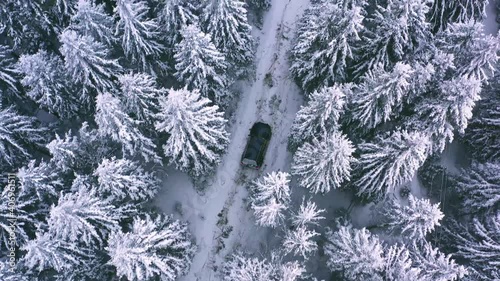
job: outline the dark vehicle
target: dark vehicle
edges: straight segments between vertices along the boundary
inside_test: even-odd
[[[258,169],[262,166],[268,145],[272,134],[270,125],[264,123],[258,122],[253,125],[250,131],[248,142],[242,157],[241,164],[253,168]]]

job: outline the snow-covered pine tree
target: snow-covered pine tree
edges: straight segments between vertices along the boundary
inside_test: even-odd
[[[170,158],[177,168],[184,171],[188,171],[194,175],[198,176],[205,173],[219,163],[221,154],[227,145],[229,135],[224,127],[227,121],[223,118],[223,114],[216,105],[210,105],[210,100],[201,96],[198,90],[190,91],[186,89],[175,90],[170,89],[167,96],[163,96],[159,97],[159,111],[155,116],[156,118],[155,127],[158,132],[164,132],[170,135],[163,147],[165,156]]]
[[[253,40],[251,36],[251,27],[248,23],[247,18],[247,12],[245,4],[242,0],[209,0],[205,5],[203,10],[205,30],[210,34],[217,49],[221,51],[232,65],[241,66],[248,64],[251,60],[253,56]]]
[[[250,198],[251,208],[252,208],[257,219],[257,224],[274,228],[284,221],[284,212],[288,207],[290,201],[289,174],[285,172],[274,172],[274,171],[261,178],[259,178],[252,183]]]
[[[432,204],[429,199],[423,199],[417,198],[410,194],[408,198],[408,205],[403,205],[396,199],[390,199],[388,206],[385,210],[384,215],[387,220],[387,226],[392,233],[399,235],[411,241],[416,240],[422,240],[439,225],[444,216],[439,207],[439,203],[435,204]]]
[[[384,69],[389,70],[396,62],[400,61],[406,56],[411,56],[416,49],[430,41],[431,35],[429,28],[429,24],[426,19],[426,15],[429,10],[432,0],[394,0],[390,1],[377,2],[375,11],[366,19],[367,27],[362,34],[362,43],[359,43],[360,47],[356,50],[360,57],[354,71],[356,76],[361,76],[368,70],[372,69],[381,64]]]
[[[432,7],[428,15],[430,24],[431,23],[433,32],[441,31],[446,29],[450,23],[461,22],[459,23],[474,21],[481,22],[486,16],[486,7],[489,0],[456,0],[452,1],[442,0],[434,0],[432,3]]]
[[[498,269],[500,262],[500,211],[488,213],[484,218],[475,218],[470,224],[453,229],[450,232],[454,243],[457,250],[456,255],[467,262],[472,268],[471,271],[479,276],[478,280],[496,280],[500,278],[500,273]]]
[[[30,148],[34,146],[41,145],[45,140],[44,134],[45,130],[37,124],[36,118],[20,115],[11,107],[4,109],[0,110],[0,167],[8,166],[12,167],[21,165],[26,158],[31,158]]]
[[[83,84],[86,87],[97,90],[99,92],[105,92],[113,87],[112,78],[119,74],[121,68],[117,60],[109,59],[109,48],[102,43],[96,41],[93,37],[86,35],[79,35],[75,30],[65,29],[59,37],[61,43],[60,52],[64,57],[66,70],[68,71],[68,75],[74,79],[74,82]]]
[[[202,95],[220,103],[226,99],[226,87],[228,83],[227,78],[224,71],[228,68],[224,55],[218,51],[212,42],[210,35],[203,33],[197,25],[190,25],[184,27],[180,32],[182,37],[181,41],[175,45],[175,76],[179,82],[183,83],[189,90],[199,90]]]
[[[487,162],[485,163],[473,162],[469,168],[462,170],[462,172],[458,174],[456,181],[457,189],[463,198],[462,204],[466,207],[465,213],[473,213],[482,210],[486,211],[490,210],[494,210],[500,207],[500,177],[499,173],[500,169],[500,162]]]
[[[320,140],[313,138],[312,142],[303,144],[296,152],[293,159],[292,168],[292,174],[299,177],[299,184],[315,193],[325,193],[340,187],[342,183],[350,179],[352,165],[355,160],[352,155],[355,149],[350,141],[343,135],[339,132],[335,131],[329,134],[324,134]]]
[[[327,86],[331,85],[335,82],[342,82],[346,80],[347,76],[347,69],[353,57],[353,45],[361,39],[358,34],[363,28],[362,22],[364,18],[364,11],[362,6],[357,5],[357,3],[343,7],[340,1],[316,1],[306,12],[299,24],[297,33],[298,37],[292,51],[292,59],[291,72],[298,81],[300,86],[307,92],[311,92],[322,86]]]
[[[15,91],[17,91],[16,82],[17,84],[16,71],[14,61],[12,57],[12,51],[10,47],[5,45],[0,45],[0,82],[6,86],[9,87]],[[0,31],[2,31],[1,25],[0,27]]]
[[[68,78],[65,74],[62,60],[58,57],[42,50],[32,55],[21,55],[16,66],[16,71],[23,76],[21,83],[26,89],[27,95],[33,100],[52,113],[55,113],[64,118],[70,117],[75,114],[79,107],[77,99],[73,94],[68,83]]]
[[[232,255],[229,259],[224,265],[223,271],[224,281],[275,281],[275,275],[276,267],[265,259],[263,260],[253,257],[254,258],[246,257],[242,253],[237,253]]]
[[[350,96],[350,85],[337,85],[330,87],[325,87],[315,91],[309,95],[309,99],[306,106],[302,106],[298,112],[292,125],[289,142],[292,149],[294,149],[304,143],[304,142],[311,141],[314,136],[320,135],[323,133],[330,132],[337,128],[340,117],[344,112],[345,106],[346,94]]]
[[[424,134],[418,132],[396,131],[390,136],[384,138],[378,137],[375,143],[363,143],[358,146],[360,151],[359,168],[362,176],[354,183],[358,190],[358,195],[377,196],[384,195],[394,190],[394,188],[411,180],[418,169],[424,162],[428,156],[429,144],[429,138]]]
[[[423,277],[421,273],[426,268],[420,268],[414,267],[413,262],[410,257],[410,253],[407,248],[403,245],[396,244],[391,246],[386,250],[384,255],[385,261],[384,280],[389,281],[424,281],[428,280]]]
[[[96,106],[95,121],[98,127],[98,134],[103,137],[109,137],[115,141],[122,144],[122,151],[124,155],[138,155],[142,157],[147,161],[152,161],[159,162],[160,158],[156,153],[156,146],[151,139],[145,136],[139,129],[139,122],[133,119],[126,114],[119,99],[107,93],[100,93],[96,99]]]
[[[335,271],[343,271],[345,279],[354,281],[361,280],[370,280],[379,281],[383,280],[381,275],[385,265],[383,254],[383,248],[377,236],[372,235],[367,229],[355,229],[351,224],[346,225],[340,225],[337,231],[333,232],[329,231],[327,234],[327,241],[325,247],[325,253],[328,258],[327,264],[330,270]]]
[[[296,281],[300,280],[305,277],[306,269],[297,261],[290,261],[292,262],[287,262],[281,265],[279,269],[279,271],[280,281]]]
[[[117,276],[121,278],[124,277],[131,281],[147,280],[155,277],[167,281],[175,281],[179,276],[184,274],[191,264],[191,260],[196,247],[192,244],[188,230],[185,224],[171,218],[159,215],[155,219],[147,215],[144,218],[136,217],[132,223],[130,231],[125,233],[119,230],[110,235],[106,249],[111,258],[108,264],[113,265],[116,269]]]
[[[318,247],[317,242],[313,241],[314,237],[321,235],[314,230],[310,229],[303,225],[299,226],[292,230],[288,230],[285,235],[283,242],[283,247],[286,254],[292,253],[296,256],[302,256],[307,261],[308,257],[316,251]]]
[[[160,33],[158,30],[158,23],[156,19],[148,17],[149,9],[147,1],[137,0],[117,0],[115,9],[114,10],[115,14],[118,19],[116,26],[116,35],[121,36],[122,46],[126,56],[131,60],[132,65],[140,65],[140,69],[144,71],[153,72],[150,60],[158,58],[164,47],[158,40],[160,37]]]
[[[180,32],[183,27],[193,24],[197,24],[198,22],[197,10],[198,2],[193,0],[161,0],[158,16],[161,31],[164,35],[167,48],[165,49],[168,51],[172,49],[181,40],[181,36]]]
[[[48,204],[50,203],[49,199],[57,197],[58,193],[63,186],[63,183],[57,170],[49,163],[42,161],[36,165],[36,160],[32,160],[25,166],[20,168],[16,174],[19,184],[19,191],[22,196],[34,196],[43,203]]]
[[[94,175],[98,177],[99,187],[98,192],[104,195],[105,199],[109,196],[115,200],[131,199],[134,200],[146,200],[151,198],[157,193],[158,183],[152,173],[147,172],[143,170],[139,163],[133,161],[128,159],[120,159],[112,158],[103,160],[94,172]]]
[[[456,264],[455,260],[451,259],[451,255],[447,255],[439,251],[439,249],[433,247],[428,241],[422,241],[420,245],[414,245],[411,254],[413,260],[416,267],[422,269],[421,273],[424,279],[424,280],[443,281],[453,281],[464,277],[468,273],[465,267]]]
[[[101,42],[111,46],[116,40],[114,33],[114,26],[113,17],[106,13],[104,4],[98,4],[94,3],[94,0],[78,0],[75,13],[71,20],[70,28],[77,31],[79,35],[90,36]]]
[[[79,142],[77,137],[72,134],[71,131],[67,131],[63,138],[56,134],[54,139],[49,143],[46,146],[50,153],[52,157],[50,162],[63,171],[73,170],[76,166],[78,158],[79,158],[77,152],[80,146],[80,142]]]
[[[100,198],[96,189],[87,185],[89,185],[84,179],[77,177],[74,181],[72,188],[73,192],[66,193],[60,195],[58,203],[52,206],[47,222],[49,226],[49,231],[54,238],[76,244],[80,242],[87,247],[94,245],[102,245],[107,234],[118,229],[119,227],[118,223],[122,217],[120,210],[111,204],[109,200],[104,200]]]
[[[318,225],[319,221],[326,218],[320,215],[326,211],[323,209],[319,209],[314,201],[310,200],[305,201],[304,197],[298,211],[292,214],[292,224],[296,227],[308,225]]]
[[[153,113],[157,111],[157,98],[162,92],[156,84],[154,77],[144,73],[129,73],[118,76],[118,80],[120,88],[119,95],[126,112],[141,121],[148,122],[153,122]]]
[[[398,62],[391,71],[385,71],[382,65],[378,65],[366,72],[362,77],[360,83],[353,85],[351,93],[353,94],[349,97],[352,117],[356,120],[363,126],[369,129],[373,129],[378,125],[388,121],[396,116],[402,109],[403,103],[407,97],[410,86],[411,78],[413,70],[409,65]]]

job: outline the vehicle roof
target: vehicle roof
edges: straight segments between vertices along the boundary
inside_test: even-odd
[[[248,141],[246,149],[244,154],[243,159],[247,159],[254,160],[258,162],[263,162],[258,159],[260,155],[258,154],[262,153],[266,146],[266,142],[270,140],[271,136],[271,127],[267,124],[260,122],[256,122],[252,127],[250,131],[250,137]]]
[[[250,135],[269,140],[271,136],[271,127],[267,124],[260,122],[256,122],[252,127],[250,131]]]

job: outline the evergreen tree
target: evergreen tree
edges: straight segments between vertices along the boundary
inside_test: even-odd
[[[364,228],[362,229],[356,229],[349,225],[339,225],[339,229],[335,232],[327,232],[327,238],[328,242],[325,246],[325,253],[328,258],[327,264],[331,271],[343,271],[346,280],[382,280],[381,274],[385,263],[383,256],[383,248],[377,237],[370,234],[370,232]]]
[[[378,125],[388,121],[393,118],[402,110],[403,103],[405,100],[410,87],[410,81],[413,70],[409,65],[397,62],[392,71],[388,72],[384,70],[382,65],[375,66],[373,70],[368,70],[366,74],[362,77],[362,82],[354,86],[352,90],[352,95],[350,98],[352,116],[362,125],[370,129],[374,128]]]
[[[79,158],[77,152],[79,148],[80,144],[77,137],[72,134],[71,131],[68,131],[63,138],[56,134],[54,139],[49,143],[46,146],[50,153],[52,157],[50,161],[58,168],[64,171],[68,171],[76,168],[77,161]]]
[[[86,35],[80,35],[72,30],[66,29],[60,36],[61,47],[60,51],[64,57],[66,70],[68,71],[68,75],[74,79],[74,82],[83,84],[86,87],[102,92],[114,87],[111,80],[120,72],[121,68],[117,61],[109,58],[109,50],[105,45]]]
[[[314,138],[311,143],[306,143],[298,149],[294,156],[292,167],[292,174],[299,176],[299,184],[307,188],[312,192],[316,193],[320,192],[325,193],[333,189],[339,188],[343,182],[350,180],[351,166],[355,160],[352,156],[355,149],[352,144],[345,136],[338,132],[334,132],[330,134],[324,134],[321,140]]]
[[[96,99],[96,108],[95,121],[98,126],[98,134],[104,137],[109,137],[115,141],[122,144],[122,151],[124,155],[139,155],[147,161],[155,161],[159,163],[160,159],[156,152],[156,146],[152,141],[152,140],[142,134],[138,127],[138,122],[127,115],[124,111],[123,107],[118,98],[106,93],[103,94],[99,94]]]
[[[344,82],[347,78],[347,69],[353,57],[353,45],[360,40],[359,33],[363,28],[362,22],[364,18],[364,11],[362,6],[357,3],[347,6],[341,4],[342,1],[317,1],[305,13],[299,24],[297,33],[298,35],[297,42],[292,50],[292,59],[291,72],[298,81],[300,86],[307,92],[311,92],[321,86],[329,86],[336,82]]]
[[[158,182],[152,174],[144,171],[139,164],[128,159],[104,159],[103,160],[94,172],[94,175],[98,177],[99,187],[99,193],[103,194],[117,200],[129,199],[136,200],[146,200],[151,198],[156,194],[158,186]]]
[[[14,60],[12,57],[12,51],[8,46],[4,45],[0,45],[0,81],[4,86],[9,87],[15,90],[17,89],[16,82],[17,84],[16,71],[14,64]],[[1,32],[1,27],[0,30]]]
[[[167,51],[182,40],[180,32],[182,28],[191,24],[198,24],[198,17],[196,13],[197,7],[197,2],[192,0],[162,0],[158,14],[159,21],[162,32],[165,36]]]
[[[360,154],[359,165],[359,169],[361,176],[355,183],[358,189],[358,195],[364,195],[373,196],[382,191],[384,195],[391,192],[398,186],[411,180],[416,172],[427,158],[429,143],[428,137],[423,134],[417,132],[397,131],[387,138],[378,137],[375,143],[366,143],[359,145]]]
[[[422,242],[422,246],[414,246],[412,253],[412,257],[417,267],[422,268],[422,273],[424,280],[447,281],[454,281],[467,275],[467,270],[462,266],[455,263],[451,256],[440,252],[438,248],[434,248],[429,242]]]
[[[479,22],[486,17],[486,7],[489,0],[457,0],[453,1],[441,0],[434,0],[432,3],[432,7],[429,13],[429,20],[432,25],[432,30],[436,32],[441,30],[445,30],[450,23],[459,22],[464,22],[477,21]]]
[[[59,190],[63,187],[63,183],[60,177],[60,175],[54,167],[48,163],[41,161],[37,166],[35,160],[31,160],[27,165],[19,169],[16,175],[19,182],[20,193],[24,196],[32,196],[36,195],[37,199],[44,203],[48,203],[51,198],[57,197]]]
[[[153,118],[153,114],[157,109],[157,101],[158,97],[162,92],[157,86],[154,78],[148,74],[140,73],[130,73],[118,76],[118,80],[120,87],[120,97],[126,111],[128,113],[135,117],[140,121],[151,122]]]
[[[391,281],[423,281],[428,280],[423,277],[421,273],[426,268],[418,268],[413,266],[413,262],[410,257],[410,253],[407,248],[403,245],[396,244],[389,247],[384,255],[385,261],[384,280]]]
[[[226,93],[225,89],[227,85],[227,79],[224,73],[227,67],[224,55],[218,51],[212,42],[210,35],[205,34],[195,25],[190,25],[185,27],[181,30],[182,40],[175,45],[175,76],[179,82],[183,83],[190,90],[198,89],[202,95],[218,102],[222,102],[225,98]]]
[[[228,134],[224,128],[226,121],[216,105],[210,105],[210,100],[206,98],[201,97],[197,90],[189,91],[186,89],[176,90],[170,89],[167,97],[163,96],[159,97],[159,111],[156,115],[156,120],[155,127],[158,132],[165,132],[170,135],[163,147],[165,156],[170,158],[177,168],[184,171],[190,171],[193,175],[197,176],[205,173],[220,161],[220,157],[228,142]]]
[[[466,207],[468,212],[475,212],[478,210],[484,210],[497,209],[500,205],[500,176],[498,172],[500,169],[500,163],[496,162],[490,162],[484,163],[473,162],[470,168],[464,169],[462,171],[457,177],[456,182],[458,191],[462,195],[463,199],[462,204]]]
[[[248,64],[252,58],[252,50],[253,40],[251,36],[251,28],[247,20],[247,12],[244,1],[239,0],[208,0],[203,10],[205,26],[208,34],[210,34],[217,49],[220,50],[231,63],[238,66]]]
[[[21,83],[27,90],[27,95],[33,100],[52,113],[56,113],[62,117],[69,117],[75,114],[79,106],[76,97],[72,95],[72,90],[68,84],[68,78],[65,74],[63,64],[57,56],[49,54],[44,50],[32,55],[21,55],[16,66],[16,71],[23,76]]]
[[[111,46],[116,40],[113,30],[114,26],[113,18],[105,12],[104,4],[97,4],[92,0],[78,0],[75,14],[71,19],[70,29],[77,31],[78,34],[86,36],[90,36],[101,42]]]
[[[283,222],[284,218],[283,212],[287,209],[290,201],[289,174],[285,172],[271,172],[265,176],[254,181],[252,185],[250,200],[251,206],[257,219],[257,224],[263,226],[276,227]]]
[[[106,249],[112,259],[107,263],[116,267],[116,273],[120,279],[124,277],[131,281],[145,280],[153,278],[161,278],[161,280],[173,281],[186,272],[190,265],[195,248],[192,244],[186,225],[169,217],[160,216],[153,218],[146,216],[143,218],[136,217],[133,222],[130,231],[125,233],[119,230],[110,235]]]
[[[308,102],[306,106],[301,106],[300,110],[297,113],[291,129],[290,141],[290,145],[294,148],[312,139],[316,135],[333,131],[334,129],[338,127],[339,119],[344,112],[345,106],[346,94],[350,93],[350,85],[343,85],[341,86],[337,86],[322,88],[310,94]]]
[[[311,199],[306,202],[303,197],[303,199],[298,212],[292,214],[292,223],[295,227],[309,225],[318,225],[319,221],[326,218],[320,215],[326,211],[323,209],[318,209],[317,205]]]
[[[287,231],[283,243],[284,251],[287,253],[292,253],[297,256],[300,255],[306,260],[313,253],[317,250],[318,246],[316,242],[312,241],[315,237],[320,235],[316,231],[309,229],[304,226],[300,226],[292,230]]]
[[[121,35],[122,47],[126,56],[130,58],[132,64],[141,64],[141,70],[152,71],[150,62],[148,60],[151,58],[157,59],[164,47],[157,39],[159,38],[158,23],[155,19],[148,18],[149,8],[146,1],[136,0],[117,0],[116,6],[114,11],[116,16],[119,17],[116,28],[116,35]]]
[[[20,115],[11,107],[1,110],[0,111],[0,167],[20,165],[27,158],[31,158],[31,153],[30,149],[34,146],[41,145],[44,141],[44,129],[39,126],[35,118]]]
[[[257,258],[249,258],[244,256],[240,254],[233,254],[229,260],[224,265],[223,271],[224,281],[274,281],[274,275],[276,269],[274,265],[265,260],[260,260]]]
[[[292,261],[294,262],[289,262],[282,264],[279,270],[280,271],[279,276],[280,274],[281,281],[296,281],[300,280],[305,277],[306,270],[305,269],[298,261]]]
[[[432,204],[429,199],[419,199],[410,194],[408,198],[408,205],[404,205],[395,199],[391,200],[389,205],[386,209],[384,215],[388,221],[387,225],[392,233],[396,233],[410,240],[421,240],[425,239],[426,235],[433,231],[435,227],[440,225],[440,222],[444,216],[439,207],[439,204]]]

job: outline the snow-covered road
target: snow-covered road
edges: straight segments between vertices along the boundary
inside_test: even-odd
[[[288,135],[295,115],[302,103],[302,97],[298,88],[289,76],[288,52],[293,38],[296,22],[309,4],[309,0],[272,0],[272,6],[265,16],[262,29],[252,32],[259,41],[255,59],[256,75],[254,80],[244,83],[234,123],[230,128],[231,142],[211,184],[206,187],[203,195],[197,193],[186,175],[173,170],[169,171],[161,191],[155,200],[155,204],[168,214],[176,212],[178,217],[190,224],[190,229],[199,247],[188,274],[179,280],[188,281],[221,280],[217,273],[224,261],[224,257],[236,249],[252,251],[265,251],[267,229],[255,226],[251,213],[246,210],[244,199],[247,195],[246,183],[258,175],[254,172],[243,172],[248,178],[242,177],[239,161],[245,145],[250,127],[258,120],[270,124],[273,129],[273,134],[268,150],[263,171],[265,173],[276,170],[289,170],[291,155],[286,148]],[[263,81],[268,72],[273,78],[273,87],[267,86]],[[228,230],[228,235],[222,236],[221,228]],[[221,223],[226,217],[228,222]]]

